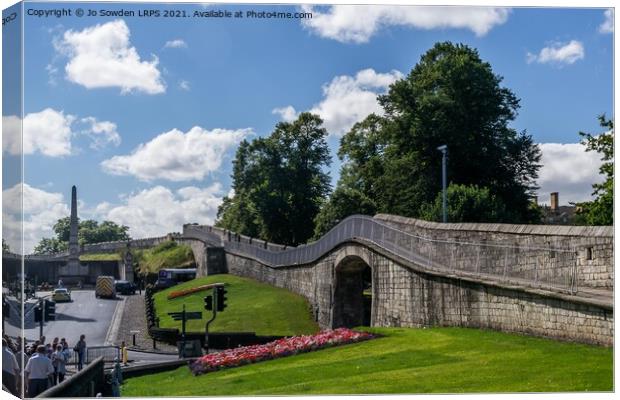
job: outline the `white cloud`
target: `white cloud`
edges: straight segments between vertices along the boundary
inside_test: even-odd
[[[22,147],[21,140],[21,121],[18,116],[11,115],[7,116],[2,116],[2,147],[3,151],[13,155],[20,155]]]
[[[93,117],[86,117],[81,120],[81,122],[87,124],[88,128],[82,132],[91,138],[91,142],[90,147],[93,149],[98,150],[103,148],[110,144],[117,146],[121,144],[121,138],[117,130],[117,125],[109,121],[99,121]]]
[[[371,113],[382,115],[383,111],[377,100],[377,95],[385,93],[390,85],[397,80],[403,78],[403,74],[396,70],[386,73],[378,73],[371,69],[365,69],[357,73],[354,77],[345,75],[334,77],[330,83],[323,85],[323,100],[312,107],[309,111],[320,116],[324,121],[324,125],[330,134],[340,136],[347,132],[354,124],[362,120]],[[280,114],[283,120],[288,121],[295,119],[298,114],[293,106],[277,108],[271,112]]]
[[[249,128],[236,130],[214,129],[210,131],[197,126],[184,133],[176,129],[161,134],[145,144],[140,144],[130,155],[116,156],[102,162],[103,170],[114,175],[132,175],[143,181],[150,181],[156,179],[163,179],[171,181],[201,180],[209,173],[219,170],[226,153],[238,144],[241,140],[252,132]]]
[[[179,88],[185,91],[189,91],[190,89],[190,85],[188,81],[184,80],[183,80],[179,82]]]
[[[77,117],[70,115],[65,115],[64,111],[59,111],[49,108],[47,108],[40,112],[27,114],[24,119],[23,128],[23,153],[26,155],[38,152],[46,156],[53,157],[62,157],[71,154],[71,139],[72,133],[71,126]],[[16,155],[15,150],[19,151],[18,147],[13,146],[8,151]]]
[[[583,44],[580,41],[572,40],[568,43],[562,43],[556,42],[547,47],[543,48],[538,54],[527,53],[527,60],[528,64],[534,62],[540,63],[542,64],[547,63],[560,65],[565,64],[572,64],[585,57],[585,53]]]
[[[55,45],[58,51],[70,58],[65,68],[67,79],[89,89],[111,87],[120,87],[122,93],[129,93],[135,91],[139,91],[149,94],[156,94],[165,92],[165,87],[157,68],[158,60],[154,55],[152,61],[142,61],[135,47],[131,47],[129,28],[123,20],[117,20],[78,31],[69,30],[65,32],[61,40],[56,40]]]
[[[442,29],[451,28],[468,29],[472,31],[478,36],[483,36],[495,26],[503,24],[508,18],[509,10],[505,8],[479,7],[429,7],[362,5],[338,5],[332,6],[325,12],[321,12],[324,7],[316,8],[312,6],[305,5],[301,7],[304,12],[312,12],[312,18],[302,20],[303,26],[321,37],[333,39],[342,42],[365,43],[382,28],[392,26],[404,26],[421,29]]]
[[[121,140],[115,124],[109,121],[99,121],[93,117],[88,117],[78,120],[76,116],[66,114],[62,111],[47,108],[39,112],[27,114],[23,124],[23,150],[21,141],[20,120],[17,116],[3,116],[3,151],[13,155],[20,155],[22,151],[24,155],[39,153],[49,157],[62,157],[72,154],[72,137],[77,135],[74,128],[76,124],[82,124],[86,126],[78,132],[87,136],[91,139],[90,147],[94,149],[100,149],[110,144],[118,146]]]
[[[186,42],[184,40],[180,39],[174,39],[176,40],[171,40],[166,42],[164,47],[167,48],[186,48],[188,47]]]
[[[54,237],[53,226],[58,220],[71,214],[69,208],[65,202],[61,193],[51,193],[23,184],[23,228],[24,250],[26,254],[31,254],[35,246],[44,237]],[[21,208],[22,192],[19,184],[3,191],[3,236],[13,252],[20,252],[21,222]]]
[[[562,205],[572,202],[578,202],[591,200],[592,184],[601,182],[605,179],[599,173],[599,168],[601,164],[600,154],[593,152],[586,152],[585,147],[579,143],[562,144],[558,143],[541,143],[540,147],[542,152],[542,165],[537,182],[540,187],[539,192],[539,202],[548,204],[550,192],[559,192]]]
[[[284,107],[280,108],[275,108],[272,110],[272,114],[279,114],[282,120],[287,122],[291,122],[295,120],[298,116],[298,114],[295,109],[295,108],[289,105],[289,106]]]
[[[607,9],[604,13],[605,20],[604,21],[598,28],[599,32],[605,34],[614,32],[614,10],[612,9]]]
[[[181,188],[174,192],[164,186],[158,186],[138,192],[124,198],[122,205],[113,206],[108,203],[98,205],[98,210],[103,213],[102,219],[110,220],[130,227],[130,235],[135,238],[141,238],[159,236],[172,232],[182,231],[182,225],[188,223],[213,224],[217,213],[217,209],[222,201],[222,187],[218,182],[208,187],[202,188],[191,186]]]

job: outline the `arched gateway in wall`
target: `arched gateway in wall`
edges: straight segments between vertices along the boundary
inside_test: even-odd
[[[372,308],[373,276],[369,251],[360,248],[353,252],[344,252],[336,257],[335,264],[335,275],[333,305],[332,328],[363,326],[372,326]]]

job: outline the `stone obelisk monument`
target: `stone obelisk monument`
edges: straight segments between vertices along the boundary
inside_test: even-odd
[[[78,233],[77,201],[77,193],[76,186],[72,186],[71,206],[70,225],[69,250],[69,254],[67,266],[68,266],[68,275],[79,275],[79,256]]]

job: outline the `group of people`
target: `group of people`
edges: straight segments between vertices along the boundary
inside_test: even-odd
[[[79,340],[72,349],[65,338],[56,338],[50,343],[46,343],[45,335],[28,346],[20,336],[15,342],[5,334],[2,341],[3,350],[2,366],[3,370],[3,384],[15,395],[20,397],[21,379],[24,380],[27,397],[34,397],[43,392],[48,388],[64,381],[67,371],[66,366],[74,352],[78,357],[77,368],[81,370],[84,362],[86,348],[85,335],[81,335]],[[24,375],[20,374],[23,370]]]

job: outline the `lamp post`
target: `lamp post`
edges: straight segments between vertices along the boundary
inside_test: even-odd
[[[447,187],[446,189],[447,183],[447,156],[448,150],[447,145],[443,145],[436,148],[442,152],[442,220],[445,224],[447,221]]]

